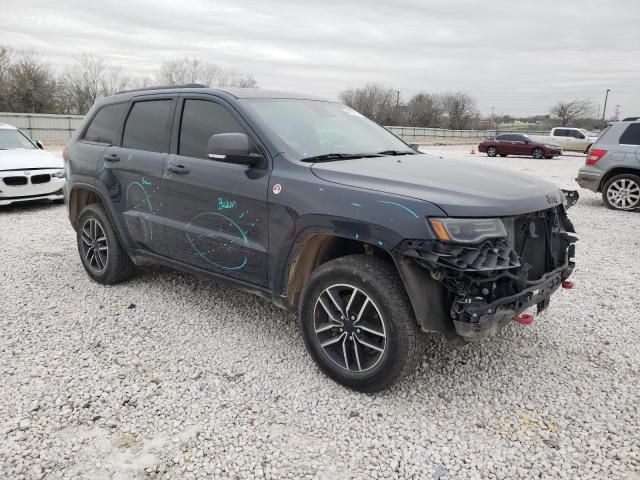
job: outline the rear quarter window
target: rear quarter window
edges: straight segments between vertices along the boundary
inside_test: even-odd
[[[622,134],[619,141],[620,144],[629,145],[640,145],[640,123],[634,123],[630,124]]]
[[[122,124],[128,108],[128,103],[121,103],[104,106],[98,111],[91,121],[83,136],[83,140],[90,142],[103,143],[113,145],[119,144],[119,137]]]

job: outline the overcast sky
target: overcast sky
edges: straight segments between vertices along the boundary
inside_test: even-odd
[[[603,103],[604,91],[610,87],[608,113],[620,103],[622,115],[640,115],[640,0],[538,0],[530,3],[513,0],[466,1],[462,0],[321,0],[317,1],[295,0],[128,0],[1,0],[0,44],[34,49],[55,66],[71,63],[79,53],[95,53],[133,73],[152,74],[162,61],[185,56],[195,57],[253,74],[261,87],[301,91],[333,98],[343,89],[377,81],[399,90],[405,100],[418,91],[464,90],[474,96],[482,113],[525,114],[548,113],[550,106],[560,99],[591,99],[596,106]]]

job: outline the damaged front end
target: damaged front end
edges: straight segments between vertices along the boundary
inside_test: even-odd
[[[550,297],[572,273],[574,266],[575,244],[577,240],[573,226],[567,216],[564,204],[550,209],[519,216],[501,218],[506,235],[498,238],[487,238],[472,244],[463,244],[452,241],[430,240],[405,240],[396,248],[395,253],[419,322],[425,330],[438,330],[451,339],[457,337],[469,342],[491,336],[529,307],[536,306],[539,314],[549,305]],[[417,271],[429,274],[428,285],[408,286],[412,279],[417,280]],[[445,304],[442,312],[433,306],[436,299]],[[568,208],[572,203],[566,202]]]

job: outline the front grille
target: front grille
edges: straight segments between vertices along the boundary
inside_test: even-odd
[[[40,184],[49,182],[51,179],[51,175],[49,174],[39,174],[31,177],[31,183],[34,184]]]
[[[12,176],[10,177],[4,177],[3,181],[6,185],[11,186],[20,186],[28,184],[27,177],[23,176]]]

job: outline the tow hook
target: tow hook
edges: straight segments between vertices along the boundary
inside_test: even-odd
[[[514,321],[522,325],[530,325],[532,324],[534,320],[534,315],[530,314],[523,313],[515,316]]]
[[[565,280],[563,281],[562,282],[562,288],[567,289],[573,289],[575,285],[573,281]]]

